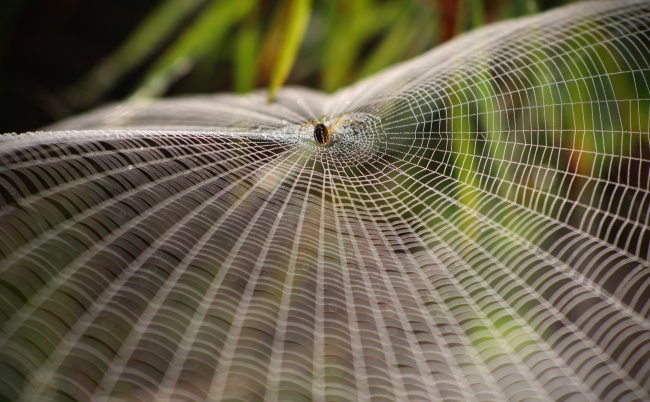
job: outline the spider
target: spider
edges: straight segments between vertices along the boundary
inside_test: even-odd
[[[312,120],[305,124],[300,127],[304,127],[308,125],[312,125],[314,129],[314,140],[321,145],[325,146],[328,145],[332,138],[333,133],[335,129],[345,122],[343,118],[349,114],[344,114],[340,116],[329,126],[324,123],[325,116],[323,115],[320,119],[316,120]]]

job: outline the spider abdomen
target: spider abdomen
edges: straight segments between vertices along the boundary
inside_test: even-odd
[[[314,137],[315,141],[322,145],[326,145],[329,143],[331,135],[330,134],[330,128],[324,124],[322,123],[318,123],[314,128]]]

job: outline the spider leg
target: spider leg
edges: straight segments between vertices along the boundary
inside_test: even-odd
[[[310,121],[300,126],[300,128],[310,125],[312,125],[314,127],[319,123],[315,120],[310,120]]]
[[[337,127],[346,122],[347,121],[343,119],[350,114],[348,113],[344,113],[346,114],[341,115],[334,121],[330,127],[331,127],[331,130],[333,130]],[[351,124],[354,123],[354,124],[358,123],[352,120],[351,121],[350,125]]]
[[[314,120],[311,120],[306,123],[301,125],[299,129],[299,133],[302,133],[302,129],[307,126],[311,125],[313,129],[314,128],[315,128],[318,123]]]

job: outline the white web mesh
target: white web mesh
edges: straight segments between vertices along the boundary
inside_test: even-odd
[[[331,96],[299,88],[285,89],[270,107],[262,93],[241,97],[223,95],[116,105],[59,124],[49,132],[2,137],[0,147],[0,399],[145,400],[380,400],[649,400],[650,391],[650,2],[609,1],[581,4],[479,30]],[[308,121],[324,116],[327,125],[346,113],[329,146],[317,145]]]

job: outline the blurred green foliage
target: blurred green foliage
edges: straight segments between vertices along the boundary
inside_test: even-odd
[[[35,95],[34,106],[43,108],[56,120],[109,101],[132,97],[155,97],[185,93],[246,92],[259,87],[277,87],[283,84],[308,86],[330,92],[359,80],[397,62],[411,58],[463,32],[491,22],[531,14],[576,0],[335,0],[293,1],[277,0],[166,0],[148,3],[149,10],[142,17],[138,14],[147,2],[135,6],[119,1],[93,3],[93,7],[103,7],[106,18],[115,20],[112,30],[122,25],[127,35],[104,54],[99,55],[83,76],[71,77],[80,67],[75,65],[62,82],[45,89],[49,101],[43,102],[43,94]],[[37,12],[44,2],[32,0],[25,3],[8,2],[0,8],[7,26],[18,12]],[[17,85],[7,91],[0,85],[3,110],[11,110],[12,90],[20,97],[21,90]],[[67,1],[61,3],[56,12],[63,12],[66,4],[84,4],[83,0]],[[140,21],[127,26],[131,17],[124,9],[132,9]],[[5,38],[11,37],[11,27],[4,26]],[[11,73],[6,67],[2,73],[9,81]],[[48,46],[46,33],[39,36],[45,37],[43,47]],[[111,14],[110,7],[117,8],[122,8]],[[18,26],[13,35],[22,33]],[[68,54],[67,58],[83,56]]]
[[[210,77],[223,74],[224,63],[232,76],[228,86],[217,90],[246,92],[260,86],[270,86],[272,91],[286,81],[332,91],[378,71],[396,62],[413,57],[458,34],[492,21],[531,14],[541,9],[539,1],[529,0],[502,1],[466,0],[409,0],[388,2],[380,0],[298,1],[252,1],[230,0],[186,2],[181,8],[179,0],[168,0],[159,5],[117,52],[91,72],[75,89],[84,94],[100,80],[107,88],[120,79],[117,75],[108,80],[102,74],[102,66],[127,53],[129,61],[141,58],[143,63],[149,54],[135,50],[128,54],[132,43],[147,42],[154,44],[162,43],[171,30],[152,30],[149,26],[165,26],[184,25],[166,47],[160,50],[158,57],[134,91],[136,96],[154,97],[164,95],[183,75],[194,73]],[[190,5],[204,9],[188,22],[179,17],[191,9]],[[192,87],[186,92],[204,92],[204,88]],[[92,89],[88,99],[97,99],[98,92]],[[167,12],[176,7],[178,12]]]

